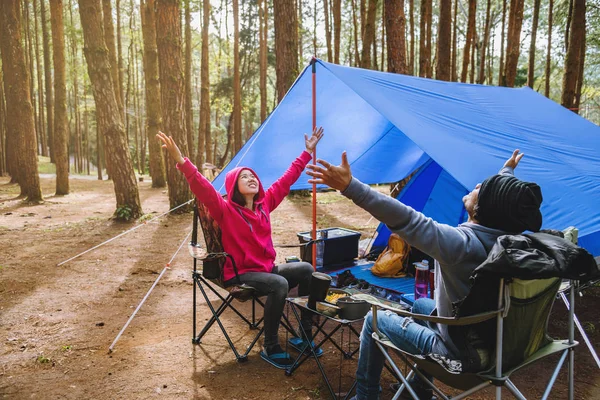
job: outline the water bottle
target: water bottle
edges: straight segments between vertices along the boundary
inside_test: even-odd
[[[416,300],[420,298],[427,297],[428,295],[429,269],[429,264],[427,260],[423,260],[423,261],[419,263],[415,263],[415,282],[414,299]]]
[[[317,239],[316,246],[316,268],[322,268],[323,266],[323,262],[325,243],[325,239],[327,239],[327,231],[321,230],[317,232],[317,236],[316,234]]]

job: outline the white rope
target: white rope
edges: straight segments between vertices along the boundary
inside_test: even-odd
[[[107,352],[111,353],[115,345],[119,339],[146,300],[149,296],[152,291],[164,274],[170,267],[171,263],[177,255],[183,246],[192,232],[191,230],[186,236],[177,250],[155,281],[151,287],[137,307],[110,346]]]
[[[56,265],[60,266],[77,258],[102,246],[112,241],[133,231],[171,212],[188,204],[194,200],[192,199],[175,207],[174,208],[147,221],[145,221],[141,224],[124,232],[93,247],[66,260]]]

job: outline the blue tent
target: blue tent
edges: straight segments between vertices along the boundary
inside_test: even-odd
[[[515,173],[521,179],[538,183],[543,191],[543,228],[563,229],[571,225],[579,228],[579,243],[595,255],[600,255],[600,128],[527,87],[518,89],[439,81],[410,76],[346,67],[316,60],[316,96],[317,124],[325,128],[325,136],[318,146],[317,157],[339,164],[341,152],[346,150],[353,174],[363,182],[371,184],[395,182],[407,176],[418,168],[418,172],[400,195],[401,200],[440,222],[455,225],[466,220],[461,198],[477,184],[497,171],[516,147],[526,154]],[[300,75],[285,97],[212,184],[223,193],[225,172],[237,166],[248,166],[254,169],[267,187],[275,181],[304,148],[304,133],[310,133],[312,121],[312,73],[309,65]],[[304,174],[291,189],[307,189],[309,177]],[[386,242],[385,229],[381,229],[377,245]]]

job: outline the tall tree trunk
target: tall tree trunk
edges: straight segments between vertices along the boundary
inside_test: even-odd
[[[578,84],[578,77],[582,62],[581,55],[582,43],[585,43],[585,37],[586,21],[585,17],[586,9],[586,0],[574,0],[573,3],[572,17],[567,54],[566,55],[564,72],[562,86],[562,91],[561,104],[565,107],[571,109],[575,108]]]
[[[505,40],[505,33],[506,29],[505,28],[507,8],[507,0],[502,0],[502,16],[501,29],[500,50],[500,54],[498,71],[498,86],[501,86],[503,82],[504,72]]]
[[[583,28],[583,39],[579,42],[580,48],[580,53],[579,67],[577,77],[577,82],[575,94],[574,108],[578,114],[581,110],[580,107],[581,93],[583,85],[584,77],[585,53],[586,45],[586,41],[587,31]],[[584,24],[585,27],[585,21]]]
[[[532,23],[531,34],[531,38],[529,52],[528,76],[527,83],[529,87],[533,88],[534,79],[535,63],[536,40],[539,17],[540,5],[540,0],[534,0],[533,18]]]
[[[469,0],[468,17],[468,24],[467,29],[466,40],[464,49],[463,54],[463,60],[461,74],[461,82],[467,82],[468,69],[471,58],[470,52],[473,45],[475,33],[476,21],[476,7],[477,3],[476,0]]]
[[[364,68],[369,69],[373,68],[372,60],[371,55],[372,46],[375,39],[375,23],[377,8],[377,0],[369,0],[368,4],[367,15],[366,21],[364,25],[364,33],[362,42],[361,63],[361,67]]]
[[[98,128],[103,134],[107,160],[115,191],[117,208],[115,212],[118,219],[137,218],[142,215],[142,210],[136,181],[122,120],[122,109],[118,106],[116,92],[111,73],[113,66],[110,61],[103,30],[101,0],[79,0],[79,9],[84,37],[84,50],[96,105]]]
[[[303,55],[303,50],[304,46],[303,39],[304,34],[303,9],[303,5],[304,1],[302,0],[298,0],[298,35],[299,41],[298,39],[298,44],[299,60],[303,60],[304,56]]]
[[[27,48],[26,53],[26,64],[29,71],[30,85],[30,96],[34,117],[34,123],[36,138],[36,143],[40,143],[41,140],[39,126],[39,122],[35,92],[35,84],[34,61],[33,63],[34,56],[31,24],[30,19],[29,4],[29,0],[24,0],[22,12],[23,12],[25,24],[24,25],[25,44]],[[39,154],[41,154],[39,147],[35,150]]]
[[[491,0],[488,0],[486,7],[486,16],[484,28],[484,35],[481,43],[480,50],[480,61],[478,74],[477,83],[482,84],[484,83],[486,75],[485,72],[486,50],[489,44],[490,37],[491,23],[490,21],[491,17]]]
[[[156,17],[158,54],[163,116],[163,125],[166,133],[173,136],[183,154],[189,154],[189,146],[185,127],[184,112],[184,84],[182,54],[181,23],[179,5],[179,0],[158,0]],[[173,164],[173,160],[168,160],[167,165],[167,179],[169,190],[170,207],[173,208],[187,202],[192,196],[185,178],[182,174],[178,172]],[[184,207],[184,211],[191,207]]]
[[[2,30],[0,44],[6,101],[7,123],[7,133],[12,139],[6,148],[15,153],[17,168],[10,173],[16,173],[16,178],[21,190],[21,194],[30,202],[42,202],[42,196],[37,165],[37,147],[34,122],[33,110],[30,97],[30,78],[26,67],[21,35],[21,24],[19,14],[19,0],[5,0],[0,2],[0,30]]]
[[[62,0],[50,0],[51,29],[53,46],[55,110],[54,123],[54,150],[56,169],[56,195],[65,195],[69,194],[69,172],[67,120],[66,93],[65,50],[63,11],[63,7]]]
[[[274,7],[275,37],[276,65],[276,81],[277,95],[278,103],[283,98],[293,83],[298,74],[298,53],[297,55],[298,41],[297,18],[294,0],[278,0],[273,3]]]
[[[261,124],[266,118],[267,114],[267,31],[265,27],[267,0],[258,0],[259,12],[259,76],[260,98],[260,120]],[[208,155],[206,161],[211,162],[213,161],[208,161]],[[204,0],[205,3],[208,0]],[[204,54],[202,58],[204,59]],[[208,58],[208,51],[207,56]]]
[[[146,129],[149,146],[149,165],[153,188],[162,188],[166,186],[165,165],[160,144],[156,137],[162,125],[162,108],[158,58],[156,40],[156,25],[155,0],[142,0],[140,3],[140,9],[144,47],[143,56],[145,83],[146,112],[147,116],[146,121]]]
[[[78,139],[78,141],[82,158],[87,158],[87,155],[83,148],[84,142],[81,127],[81,115],[79,105],[79,91],[78,68],[77,36],[75,28],[74,27],[73,12],[73,7],[71,1],[69,0],[68,4],[70,21],[70,36],[69,34],[71,51],[71,71],[70,69],[73,85],[73,103],[74,113],[76,117],[75,126],[75,135]],[[79,171],[83,171],[83,160],[79,167]]]
[[[214,158],[212,145],[211,128],[210,103],[209,57],[209,28],[211,12],[210,0],[203,0],[203,14],[202,37],[200,83],[201,87],[200,100],[200,118],[199,125],[198,154],[197,156],[199,164],[203,159],[203,155],[206,151],[206,162],[214,163]],[[266,115],[266,36],[265,36],[263,45],[265,46],[261,55],[261,65],[264,61],[265,74],[264,81],[264,110]],[[261,114],[262,116],[263,101],[262,97],[263,93],[261,88]],[[263,30],[263,35],[267,35],[265,30]]]
[[[185,0],[185,70],[184,74],[185,78],[185,115],[187,138],[190,150],[189,157],[198,164],[198,160],[194,155],[194,149],[192,133],[194,130],[192,106],[192,89],[191,85],[192,65],[191,21],[190,0]]]
[[[329,4],[328,0],[323,0],[324,19],[325,23],[325,32],[327,52],[327,59],[328,63],[333,61],[332,43],[332,35],[330,21],[330,11]]]
[[[47,142],[50,149],[49,153],[52,162],[54,162],[53,139],[53,127],[54,113],[53,108],[52,69],[52,65],[48,31],[46,19],[45,0],[40,0],[41,27],[42,29],[44,60],[45,88],[46,112],[46,118],[47,126],[46,130]]]
[[[452,0],[440,0],[440,14],[438,26],[437,51],[436,78],[439,80],[450,81],[452,77],[451,70],[451,38],[452,30]]]
[[[421,14],[420,22],[419,65],[419,76],[424,77],[431,77],[431,54],[432,12],[432,0],[421,0],[420,12]]]
[[[452,46],[451,71],[451,81],[457,81],[458,78],[457,73],[457,60],[458,56],[457,37],[457,30],[458,2],[461,0],[454,0],[453,21]]]
[[[414,75],[415,55],[415,29],[414,14],[415,16],[414,9],[414,0],[409,0],[409,19],[410,41],[409,57],[408,68],[408,75]]]
[[[506,59],[503,86],[513,87],[515,82],[520,50],[520,37],[523,17],[524,5],[524,0],[511,0],[508,28],[506,55]]]
[[[114,30],[114,26],[112,12],[111,0],[102,0],[103,8],[103,17],[105,40],[107,48],[108,48],[112,79],[115,90],[116,99],[119,109],[123,116],[125,115],[124,104],[124,100],[121,96],[118,65]]]
[[[352,0],[351,7],[352,7],[353,29],[354,42],[355,66],[360,66],[360,56],[358,44],[359,42],[358,35],[359,37],[359,26],[357,21],[357,17],[355,0]]]
[[[121,0],[116,0],[115,6],[116,10],[116,15],[117,25],[116,29],[117,35],[117,54],[118,74],[119,78],[118,82],[119,98],[123,100],[124,92],[123,82],[124,78],[124,70],[122,52],[122,39],[121,34],[122,30],[121,21]],[[133,14],[129,17],[133,19]]]
[[[568,0],[568,13],[566,22],[565,27],[565,38],[564,42],[565,46],[565,54],[567,53],[569,44],[570,43],[569,38],[569,33],[570,33],[573,14],[574,0]]]
[[[548,13],[548,32],[547,51],[545,67],[545,88],[544,95],[549,98],[550,96],[551,62],[552,37],[553,19],[553,0],[549,0]]]
[[[404,0],[385,0],[384,7],[385,19],[386,23],[385,26],[387,34],[387,71],[403,74],[407,74],[406,57],[406,38],[405,34],[406,28],[406,20],[404,12]]]
[[[38,112],[40,121],[39,126],[39,133],[41,140],[41,155],[46,157],[49,155],[46,134],[44,107],[44,99],[43,73],[40,59],[40,55],[38,25],[39,25],[37,8],[38,0],[34,0],[33,6],[34,10],[35,34],[35,45],[37,78],[38,98]]]
[[[342,21],[341,20],[341,0],[331,0],[332,2],[333,25],[334,37],[334,63],[339,65],[340,61],[340,46],[341,42],[340,41]]]
[[[0,176],[6,176],[7,172],[7,162],[6,139],[6,114],[4,92],[4,82],[2,68],[0,68]],[[0,43],[2,40],[1,28],[0,30]],[[1,48],[0,51],[1,54]]]
[[[241,89],[240,66],[239,43],[240,39],[239,34],[239,7],[238,0],[233,0],[233,12],[234,34],[234,66],[233,87],[234,91],[233,108],[234,153],[236,153],[242,148],[242,126],[241,103]]]

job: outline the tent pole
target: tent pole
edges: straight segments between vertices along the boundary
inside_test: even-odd
[[[312,248],[312,261],[313,267],[316,271],[317,266],[316,263],[316,244],[315,240],[317,239],[316,234],[316,183],[312,183],[312,241],[313,239]],[[316,57],[313,57],[311,61],[312,69],[312,129],[314,133],[316,126]],[[316,146],[314,147],[312,161],[313,165],[316,165]]]

